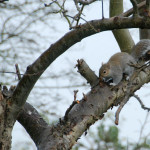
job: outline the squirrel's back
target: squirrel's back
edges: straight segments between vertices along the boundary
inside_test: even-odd
[[[129,54],[125,52],[119,52],[115,54],[109,59],[108,63],[109,62],[113,62],[111,63],[115,62],[116,64],[120,64],[120,65],[123,69],[123,71],[125,67],[131,63],[135,63],[135,59]]]

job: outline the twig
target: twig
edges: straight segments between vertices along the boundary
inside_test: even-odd
[[[146,63],[141,65],[140,63],[135,64],[131,63],[127,64],[137,69],[139,69],[139,71],[140,71],[150,66],[150,61],[146,62]]]
[[[74,90],[74,101],[76,101],[76,97],[78,92],[78,90]]]
[[[76,98],[76,97],[78,90],[75,90],[74,93],[74,100],[70,106],[66,111],[64,118],[65,121],[69,120],[68,119],[68,115],[71,110],[75,104],[79,103],[78,99],[77,101]]]
[[[148,0],[146,0],[146,11],[148,16],[150,16],[150,1]]]
[[[138,16],[139,12],[138,14],[138,9],[136,0],[130,0],[133,6],[133,16]]]
[[[125,12],[118,16],[122,17],[126,17],[130,16],[133,12],[133,8],[129,9],[129,10]],[[146,2],[144,1],[138,4],[137,5],[137,6],[139,10],[145,6]]]
[[[18,64],[15,64],[16,69],[16,73],[18,77],[18,80],[21,80],[21,77],[19,68]]]
[[[78,25],[80,18],[84,8],[84,5],[82,5],[82,7],[78,15],[76,26]]]
[[[134,94],[133,96],[138,100],[141,106],[141,108],[143,108],[145,110],[150,111],[150,108],[146,107],[145,106],[139,96]]]
[[[83,100],[86,101],[87,101],[87,96],[83,93],[82,92],[83,96]]]
[[[15,72],[5,71],[7,72],[3,71],[0,71],[0,73],[6,74],[4,73],[9,74],[14,74],[27,76],[35,76],[43,72],[44,71],[36,72],[38,73],[28,74],[21,74],[23,73],[18,74]]]
[[[85,0],[78,0],[78,3],[85,5],[88,5],[96,1],[98,0],[87,0],[89,1]]]
[[[124,99],[121,103],[115,114],[115,124],[118,125],[119,123],[119,115],[122,109],[127,102],[128,102],[129,98],[129,94],[127,94]]]
[[[103,0],[101,0],[102,4],[102,19],[104,19],[104,15],[103,4]]]
[[[57,2],[57,0],[56,0],[52,1],[52,2],[48,4],[44,3],[45,8],[46,7],[50,7],[53,3]]]

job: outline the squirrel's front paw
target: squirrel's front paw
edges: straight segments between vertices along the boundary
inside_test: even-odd
[[[128,81],[130,77],[128,76],[126,76],[126,80]]]
[[[112,83],[108,84],[110,85],[115,86],[118,84]]]

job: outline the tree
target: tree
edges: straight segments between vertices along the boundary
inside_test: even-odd
[[[95,2],[95,0],[88,1],[80,0],[74,0],[78,13],[73,17],[67,14],[65,7],[65,1],[60,5],[61,3],[57,1],[53,1],[45,7],[51,7],[55,3],[59,7],[59,11],[67,20],[72,30],[50,46],[50,47],[41,54],[37,60],[27,67],[25,74],[21,78],[19,75],[19,70],[17,67],[17,72],[19,81],[16,87],[11,86],[9,90],[4,85],[0,95],[0,121],[0,149],[10,149],[11,141],[11,133],[14,123],[18,120],[23,125],[35,143],[38,149],[70,149],[78,139],[90,126],[103,117],[105,112],[113,106],[120,105],[120,106],[116,114],[116,125],[118,122],[119,112],[132,95],[144,84],[150,82],[150,75],[149,66],[144,66],[140,69],[135,70],[132,80],[123,82],[116,88],[112,89],[108,86],[100,87],[98,78],[95,74],[89,67],[84,60],[78,60],[77,68],[80,74],[87,80],[91,87],[91,91],[87,94],[83,94],[83,99],[79,101],[76,100],[76,90],[74,94],[74,101],[66,111],[65,117],[59,119],[58,123],[56,125],[50,126],[46,123],[36,110],[30,104],[26,102],[28,96],[36,83],[42,74],[51,64],[54,60],[69,48],[83,39],[94,34],[110,30],[122,29],[124,30],[113,31],[115,37],[120,47],[121,51],[125,51],[130,53],[132,46],[133,48],[134,43],[131,36],[126,28],[141,28],[140,33],[140,38],[149,38],[148,30],[150,25],[149,12],[149,1],[139,3],[138,6],[135,0],[130,0],[134,8],[124,13],[120,9],[122,5],[122,0],[115,4],[115,1],[111,0],[110,7],[110,15],[115,17],[107,18],[109,19],[103,18],[99,20],[93,20],[83,24],[79,24],[83,10],[85,6]],[[125,45],[122,41],[128,39]],[[71,17],[73,20],[72,22],[67,17]],[[139,16],[139,8],[140,10],[140,14],[144,16]],[[75,26],[71,23],[76,22]],[[127,16],[132,15],[132,18]],[[138,96],[137,99],[141,102]],[[119,10],[116,12],[113,10]]]

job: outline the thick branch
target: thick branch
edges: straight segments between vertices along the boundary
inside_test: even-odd
[[[136,90],[137,90],[144,84],[148,82],[150,82],[150,69],[148,68],[149,69],[145,69],[139,73],[136,72],[134,73],[135,77],[132,83],[133,84],[132,86],[127,82],[131,82],[129,81],[125,81],[119,84],[117,88],[111,89],[107,86],[100,87],[99,85],[95,86],[86,96],[86,101],[84,98],[77,104],[72,107],[70,105],[71,109],[67,115],[67,121],[63,119],[61,119],[59,123],[52,127],[48,128],[43,131],[41,143],[38,146],[39,150],[47,150],[51,149],[56,150],[67,150],[71,149],[71,148],[82,134],[93,124],[102,117],[105,112],[111,107],[117,105],[123,101],[124,99],[127,100],[126,97],[127,93],[129,97],[130,98],[133,94]],[[130,92],[128,93],[125,92]]]
[[[31,65],[27,67],[27,70],[25,74],[19,82],[14,92],[12,99],[13,103],[12,108],[14,114],[17,114],[21,108],[25,103],[28,96],[34,85],[41,75],[52,62],[69,48],[86,37],[95,34],[99,32],[110,30],[125,28],[150,28],[150,18],[143,18],[139,17],[132,19],[134,18],[128,18],[112,17],[114,18],[99,20],[91,21],[82,25],[78,28],[68,33],[55,43],[53,44]]]
[[[130,53],[133,46],[134,46],[134,42],[132,38],[128,29],[123,29],[119,30],[114,30],[112,31],[117,42],[122,52],[126,52]],[[116,16],[121,14],[123,11],[123,0],[110,0],[110,9],[109,7],[110,13],[110,17]]]
[[[19,114],[19,115],[17,119],[20,123],[27,131],[36,145],[39,143],[41,137],[41,133],[43,133],[43,130],[47,128],[48,126],[48,125],[42,118],[33,106],[32,107],[29,103],[25,103],[24,107],[23,108]]]
[[[96,86],[94,85],[98,84],[98,80],[99,81],[97,76],[95,74],[89,67],[83,59],[76,61],[78,62],[77,66],[78,68],[78,72],[86,79],[89,84],[90,82],[91,87]]]

